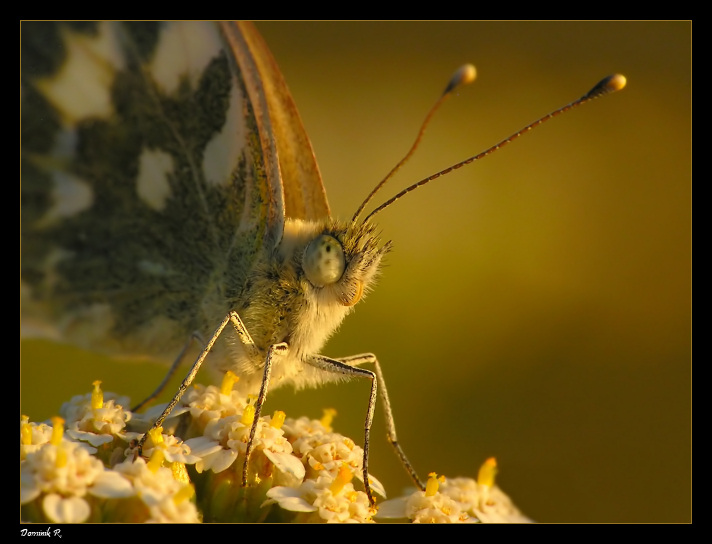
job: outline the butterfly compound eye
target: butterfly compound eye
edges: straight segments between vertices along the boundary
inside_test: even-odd
[[[341,243],[335,238],[329,235],[323,234],[318,237],[309,243],[304,252],[303,261],[303,269],[309,281],[316,287],[321,287],[337,282],[341,277],[345,269],[345,259]]]

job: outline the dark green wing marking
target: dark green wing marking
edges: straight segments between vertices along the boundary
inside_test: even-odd
[[[255,261],[279,241],[284,219],[282,188],[264,105],[253,76],[244,77],[250,54],[239,59],[220,25],[195,22],[161,23],[21,23],[22,86],[21,121],[21,287],[22,329],[109,352],[174,357],[192,331],[211,331],[227,311],[239,303],[245,281]]]

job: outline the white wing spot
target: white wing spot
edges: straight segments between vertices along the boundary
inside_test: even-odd
[[[144,148],[139,159],[139,169],[136,181],[138,195],[141,200],[154,209],[159,211],[163,209],[166,201],[171,193],[171,188],[167,177],[174,171],[174,162],[171,155],[161,150],[152,150]]]
[[[71,217],[87,209],[92,205],[94,196],[93,191],[89,184],[82,179],[62,171],[57,171],[52,174],[53,187],[52,192],[53,205],[40,222],[44,225],[48,225],[64,218]]]
[[[92,117],[107,118],[114,112],[110,91],[117,69],[123,68],[123,59],[114,33],[104,23],[96,36],[88,36],[64,30],[64,39],[66,47],[66,62],[55,76],[38,82],[38,86],[61,114],[66,125],[73,126],[83,119]]]
[[[200,77],[211,60],[217,56],[222,48],[221,40],[216,28],[212,23],[206,23],[200,24],[193,21],[168,23],[163,27],[157,45],[156,51],[149,69],[155,81],[165,93],[170,94],[176,90],[181,76],[188,75],[195,90]]]
[[[230,100],[225,123],[220,133],[215,136],[207,143],[203,158],[203,170],[206,182],[221,185],[230,183],[232,173],[244,148],[247,144],[246,126],[241,112],[243,105],[242,95],[233,80],[230,96]]]
[[[165,264],[152,261],[145,259],[141,259],[137,264],[139,270],[150,275],[155,276],[166,276],[173,275],[169,269],[165,265]]]

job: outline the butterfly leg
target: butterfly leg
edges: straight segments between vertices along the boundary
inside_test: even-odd
[[[196,342],[200,345],[205,345],[204,341],[198,332],[196,330],[190,337],[171,366],[169,370],[160,384],[151,394],[138,404],[131,409],[132,412],[137,412],[143,408],[144,406],[158,397],[171,379],[182,362],[186,354],[193,343]]]
[[[371,380],[371,389],[364,428],[364,434],[363,461],[362,465],[364,485],[371,505],[375,505],[375,501],[369,481],[368,466],[370,433],[375,409],[376,400],[379,393],[379,381],[381,385],[380,396],[386,412],[387,428],[389,440],[394,447],[400,459],[413,479],[420,488],[425,489],[420,481],[407,458],[397,442],[394,423],[388,397],[380,367],[376,358],[372,353],[343,358],[335,359],[322,356],[313,356],[304,360],[309,364],[325,371],[340,374],[351,377],[363,377]],[[356,367],[365,363],[371,363],[375,365],[376,372]]]
[[[196,360],[171,401],[152,425],[151,430],[160,426],[179,401],[194,379],[208,354],[211,350],[220,335],[228,324],[232,323],[240,340],[247,348],[251,356],[256,356],[258,351],[249,333],[236,312],[232,311],[227,314],[210,339],[205,345],[202,352]],[[140,456],[143,445],[148,436],[148,432],[142,436],[138,443],[138,453]]]
[[[247,486],[248,468],[248,464],[253,445],[254,439],[261,414],[262,407],[266,399],[268,390],[272,366],[275,356],[285,353],[288,349],[288,344],[283,343],[274,344],[269,347],[265,361],[262,380],[259,393],[254,405],[254,417],[251,425],[249,437],[246,445],[245,456],[242,475],[242,483],[243,487]]]
[[[380,365],[376,356],[371,353],[339,358],[337,360],[350,366],[354,366],[364,364],[373,364],[375,372],[375,377],[379,383],[379,396],[383,405],[385,416],[387,438],[394,449],[401,463],[413,481],[421,490],[425,491],[425,486],[420,479],[401,446],[398,442],[394,420],[384,377]],[[372,399],[369,405],[369,411],[373,410],[371,403],[375,401]],[[368,454],[364,449],[364,457]]]

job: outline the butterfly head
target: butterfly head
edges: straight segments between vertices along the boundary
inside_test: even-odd
[[[321,296],[336,302],[345,307],[352,307],[370,290],[378,274],[381,259],[390,250],[391,242],[381,244],[379,235],[375,226],[371,223],[343,223],[330,221],[312,234],[301,255],[301,269],[311,288]]]

